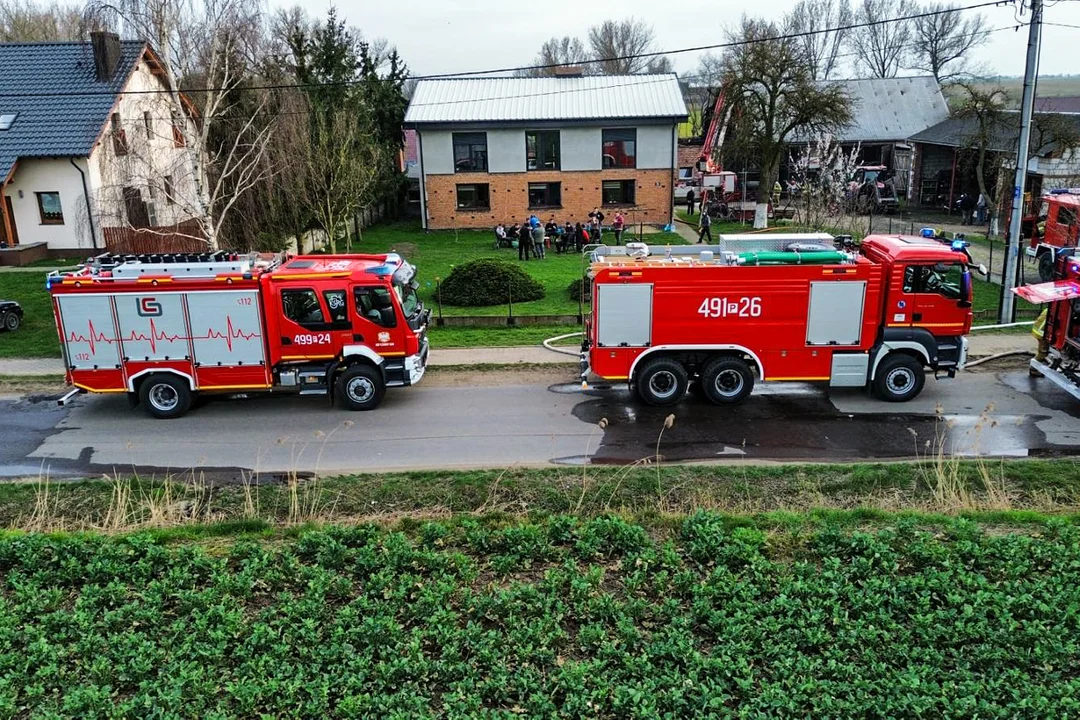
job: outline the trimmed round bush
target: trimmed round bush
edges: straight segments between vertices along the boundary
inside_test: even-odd
[[[516,263],[498,259],[485,258],[464,263],[454,268],[441,286],[442,302],[457,306],[486,306],[506,303],[511,300],[516,303],[541,299],[546,295],[543,285],[531,277]]]
[[[568,287],[570,299],[574,301],[581,299],[585,302],[591,302],[592,281],[585,275],[583,281],[573,280]],[[581,297],[584,290],[584,297]]]

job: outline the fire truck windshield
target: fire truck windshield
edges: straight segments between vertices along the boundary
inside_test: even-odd
[[[403,285],[398,283],[394,283],[393,287],[398,296],[403,312],[407,318],[411,318],[419,309],[420,305],[414,285],[411,283]]]

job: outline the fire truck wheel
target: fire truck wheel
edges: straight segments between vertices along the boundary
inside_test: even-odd
[[[178,376],[166,374],[159,374],[148,377],[141,385],[139,389],[140,400],[150,415],[159,419],[170,419],[182,416],[190,407],[192,395],[186,381]]]
[[[707,398],[715,404],[734,404],[742,401],[751,393],[754,383],[754,374],[748,364],[741,359],[728,357],[715,359],[707,364],[701,374],[701,380],[702,388]]]
[[[643,402],[655,406],[664,406],[676,404],[684,397],[688,388],[688,376],[684,367],[678,361],[662,358],[657,358],[646,363],[639,371],[635,380],[637,393]]]
[[[912,399],[920,393],[925,383],[925,373],[921,363],[911,356],[902,354],[893,354],[886,357],[878,367],[875,378],[873,382],[876,393],[881,399],[891,402],[904,402]]]
[[[1053,278],[1055,258],[1053,252],[1045,250],[1038,255],[1037,261],[1038,274],[1042,282],[1050,282]]]
[[[336,384],[337,399],[347,410],[362,411],[375,409],[382,401],[385,390],[385,384],[378,369],[362,364],[352,366],[341,372]]]

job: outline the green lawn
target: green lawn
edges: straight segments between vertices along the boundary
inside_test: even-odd
[[[524,346],[538,345],[547,338],[582,331],[581,325],[543,325],[537,326],[487,327],[433,327],[430,332],[431,344],[436,348],[495,347]]]
[[[0,358],[23,357],[59,357],[59,342],[49,296],[45,288],[45,272],[0,272],[0,299],[11,299],[20,303],[24,311],[23,325],[14,333],[0,332]]]
[[[396,250],[417,266],[420,298],[434,310],[436,306],[436,282],[445,278],[456,265],[479,258],[495,257],[518,262],[517,249],[494,250],[492,230],[472,230],[423,232],[415,222],[386,223],[366,230],[360,241],[353,244],[353,251],[375,253]],[[545,260],[531,260],[519,264],[533,277],[544,285],[547,294],[543,299],[514,305],[514,315],[576,315],[580,306],[569,298],[568,287],[574,279],[580,277],[586,267],[580,254],[557,255],[550,249]],[[443,305],[443,315],[505,316],[508,310],[506,305],[482,307],[454,307]],[[677,233],[645,233],[644,240],[652,245],[679,244],[685,242]],[[604,233],[604,239],[610,244],[615,240],[612,233]],[[629,232],[624,237],[624,241],[630,239]]]

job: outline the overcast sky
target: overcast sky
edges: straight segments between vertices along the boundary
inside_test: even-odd
[[[544,41],[552,36],[575,35],[585,40],[589,26],[605,20],[635,16],[653,25],[660,50],[722,43],[725,28],[735,24],[742,13],[778,20],[792,5],[794,0],[724,0],[704,3],[650,0],[547,0],[530,4],[511,0],[377,0],[316,0],[302,4],[312,13],[323,13],[333,3],[348,24],[359,27],[366,37],[384,37],[397,47],[414,75],[476,70],[529,64]],[[1019,31],[1005,30],[990,34],[988,44],[977,51],[977,59],[1001,75],[1021,75],[1024,70],[1026,27]],[[1041,74],[1064,74],[1080,72],[1074,60],[1080,37],[1080,29],[1045,26],[1041,65]],[[1080,25],[1080,1],[1061,0],[1045,9],[1045,22]],[[991,7],[977,12],[985,12],[988,29],[1017,25],[1012,7]],[[686,53],[671,56],[679,74],[694,73],[701,53]],[[270,0],[276,6],[291,6],[296,0]],[[977,4],[979,0],[960,0],[961,5]]]

